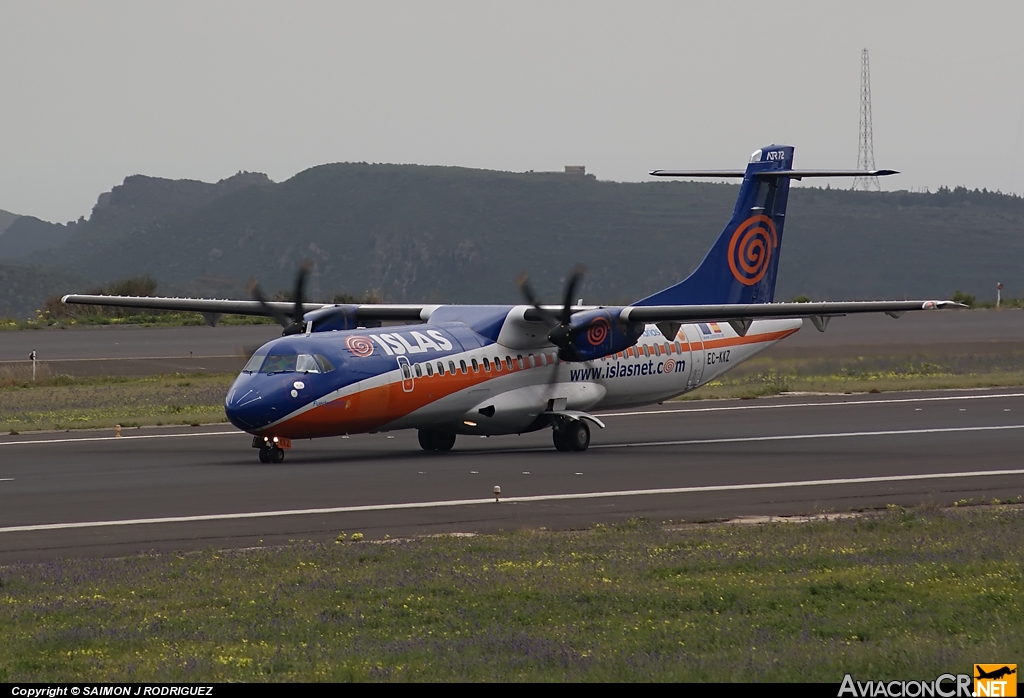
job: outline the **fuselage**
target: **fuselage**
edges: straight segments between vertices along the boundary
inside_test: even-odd
[[[227,416],[234,425],[254,435],[299,439],[413,428],[482,435],[521,433],[548,426],[547,415],[566,410],[582,411],[643,405],[661,401],[697,388],[800,328],[801,320],[756,320],[742,337],[726,323],[683,324],[670,342],[656,326],[648,325],[635,346],[602,358],[583,362],[561,362],[556,348],[534,334],[501,329],[511,322],[483,323],[478,312],[470,322],[453,321],[391,327],[307,333],[274,339],[257,350],[231,388],[225,402]],[[509,317],[511,308],[490,308]]]

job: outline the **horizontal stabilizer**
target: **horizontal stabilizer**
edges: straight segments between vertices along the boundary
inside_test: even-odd
[[[857,170],[805,170],[786,169],[782,170],[767,170],[756,172],[755,176],[760,178],[773,177],[787,177],[793,179],[833,177],[874,177],[898,174],[898,171],[885,169],[865,171]],[[664,177],[696,177],[719,178],[742,178],[746,175],[746,170],[655,170],[648,173],[653,176]]]

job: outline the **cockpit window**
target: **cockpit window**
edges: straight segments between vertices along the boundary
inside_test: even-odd
[[[269,355],[264,362],[260,370],[260,373],[270,374],[284,372],[294,372],[296,369],[297,354],[277,354],[275,355]]]
[[[311,354],[299,354],[297,358],[295,371],[299,372],[310,373],[320,373],[320,368],[315,359]]]
[[[333,363],[325,356],[321,354],[275,354],[267,356],[259,369],[260,373],[269,374],[287,372],[316,373],[327,373],[336,369]],[[257,364],[255,355],[246,366],[245,370],[254,371]]]
[[[258,371],[266,356],[267,352],[265,351],[261,352],[257,351],[247,362],[242,370],[247,373],[253,373]]]

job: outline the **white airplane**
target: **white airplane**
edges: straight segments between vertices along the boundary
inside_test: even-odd
[[[806,177],[883,176],[894,171],[792,170],[793,147],[772,145],[754,151],[744,171],[653,171],[654,176],[743,178],[732,218],[700,266],[681,282],[627,306],[581,306],[571,304],[582,271],[576,270],[569,279],[561,306],[541,306],[524,277],[519,283],[528,305],[328,305],[302,302],[305,268],[299,272],[294,303],[267,302],[254,286],[255,301],[67,295],[62,302],[201,312],[212,326],[222,313],[272,316],[285,328],[283,336],[257,349],[225,397],[225,411],[232,424],[251,434],[262,462],[281,463],[293,440],[417,428],[423,450],[449,451],[459,435],[505,435],[551,428],[556,450],[583,451],[589,447],[590,425],[605,426],[591,411],[658,403],[698,388],[798,330],[807,316],[822,332],[831,316],[878,311],[895,316],[906,311],[958,306],[950,301],[910,301],[773,303],[790,181]]]

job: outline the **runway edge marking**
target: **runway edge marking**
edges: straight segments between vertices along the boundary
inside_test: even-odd
[[[847,478],[726,485],[718,485],[600,492],[504,497],[502,503],[524,503],[654,495],[683,494],[765,489],[914,481],[938,479],[1024,475],[1024,469],[1002,470]],[[371,505],[226,514],[219,514],[105,521],[29,525],[0,528],[0,533],[31,532],[83,528],[246,519],[304,515],[350,513],[450,507],[495,504],[494,498],[490,498]]]
[[[1024,397],[1024,393],[1001,393],[999,394],[948,396],[854,400],[843,401],[790,403],[763,405],[741,405],[654,410],[620,412],[596,413],[601,417],[644,416],[649,415],[727,411],[814,407],[876,405],[925,402],[1006,398],[1015,398]]]

